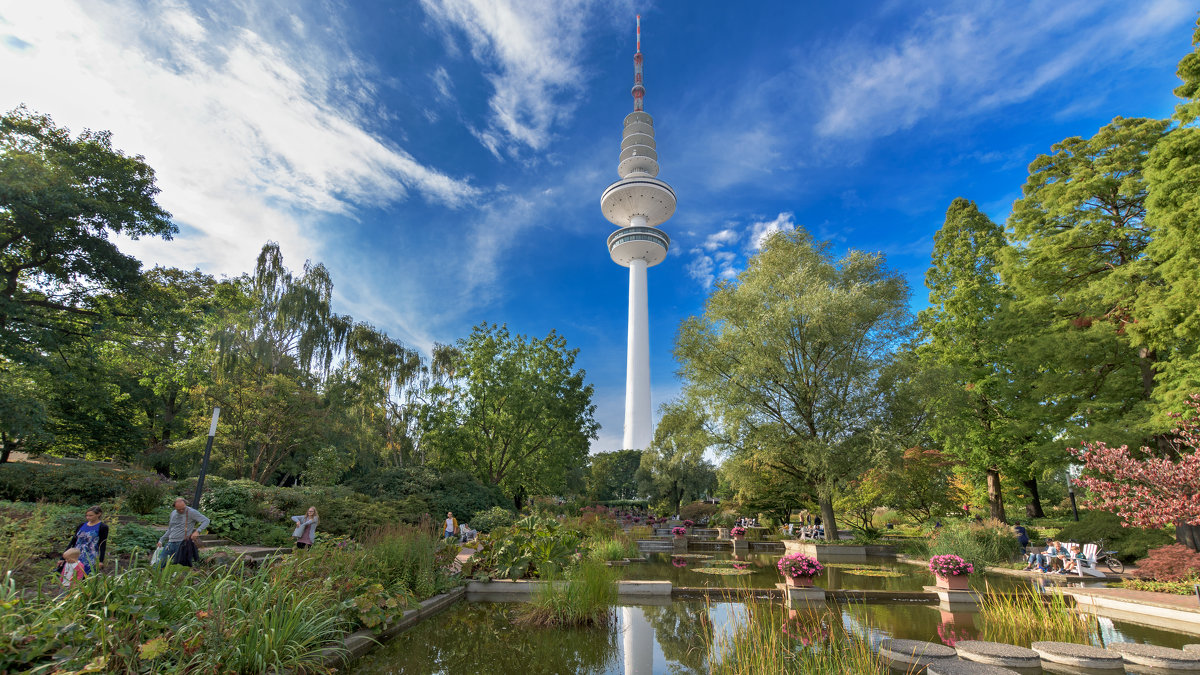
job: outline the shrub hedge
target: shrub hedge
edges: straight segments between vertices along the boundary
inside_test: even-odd
[[[1174,536],[1166,530],[1151,530],[1122,526],[1120,518],[1114,514],[1102,511],[1089,511],[1082,514],[1079,523],[1072,522],[1058,532],[1055,538],[1062,541],[1073,541],[1083,544],[1105,539],[1107,549],[1118,551],[1118,557],[1124,561],[1129,562],[1146,556],[1149,549],[1166,545],[1174,542]]]
[[[154,473],[123,467],[94,462],[69,461],[36,463],[11,461],[0,465],[0,500],[35,502],[42,500],[86,506],[115,499],[126,494],[132,481],[136,479],[149,479],[154,477]]]

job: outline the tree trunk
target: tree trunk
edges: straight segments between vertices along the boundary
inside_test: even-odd
[[[1026,513],[1028,518],[1041,518],[1045,517],[1041,502],[1036,478],[1031,478],[1022,482],[1030,493],[1029,502],[1026,506]]]
[[[1001,488],[1001,477],[998,469],[987,469],[987,485],[988,499],[991,517],[998,520],[1003,523],[1007,523],[1006,519]]]
[[[1200,526],[1190,525],[1183,521],[1177,521],[1175,528],[1175,532],[1176,542],[1185,546],[1194,551],[1200,552]]]
[[[838,531],[831,497],[825,496],[819,497],[819,503],[826,541],[836,541],[838,538]]]
[[[0,434],[0,464],[7,463],[9,459],[12,448],[8,439],[7,434]]]

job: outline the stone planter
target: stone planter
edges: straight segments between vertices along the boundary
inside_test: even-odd
[[[936,580],[936,586],[941,589],[954,590],[969,590],[968,578],[967,575],[958,575],[949,577],[945,577],[935,574]]]
[[[810,588],[814,585],[812,577],[799,577],[785,576],[785,582],[788,587]]]
[[[675,536],[673,539],[673,547],[676,552],[686,552],[688,548],[688,538],[685,536]]]

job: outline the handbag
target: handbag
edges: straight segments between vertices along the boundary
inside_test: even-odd
[[[185,536],[178,549],[175,555],[175,562],[181,565],[190,567],[201,559],[195,541],[191,538],[187,510],[185,510],[185,519],[184,530]]]

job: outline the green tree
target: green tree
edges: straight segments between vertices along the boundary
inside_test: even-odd
[[[642,450],[621,450],[617,451],[590,454],[586,480],[586,494],[589,500],[602,501],[625,499],[635,499],[638,495],[635,475],[640,465]]]
[[[734,282],[722,283],[706,302],[704,315],[683,321],[674,350],[686,382],[685,392],[711,414],[717,442],[734,455],[751,455],[765,468],[786,475],[817,493],[828,538],[837,537],[833,500],[840,486],[864,472],[880,449],[880,435],[889,415],[879,387],[894,350],[912,336],[913,322],[907,308],[908,289],[901,276],[886,268],[881,256],[854,251],[835,261],[827,244],[814,242],[808,233],[801,229],[773,235]]]
[[[1162,283],[1154,261],[1145,254],[1153,233],[1145,220],[1147,187],[1144,171],[1149,152],[1161,141],[1169,126],[1168,121],[1117,118],[1090,138],[1070,137],[1052,147],[1052,154],[1039,156],[1030,166],[1028,179],[1010,217],[1011,245],[1002,252],[1001,277],[1015,292],[1018,311],[1041,326],[1029,346],[1041,369],[1042,390],[1053,393],[1040,399],[1063,424],[1055,431],[1060,448],[1077,443],[1084,434],[1134,443],[1155,435],[1155,373],[1163,356],[1150,345],[1134,345],[1129,327],[1136,319],[1134,311],[1149,290]]]
[[[553,331],[545,338],[534,339],[512,334],[505,326],[480,324],[465,338],[458,342],[448,396],[433,412],[424,441],[431,464],[470,472],[485,484],[501,486],[518,501],[523,494],[556,494],[565,489],[571,469],[585,465],[590,440],[596,437],[598,426],[594,420],[593,387],[585,383],[586,372],[574,368],[578,349],[568,349],[566,340]]]
[[[168,213],[158,206],[154,171],[138,156],[131,157],[112,147],[110,132],[86,130],[73,139],[68,130],[56,127],[50,117],[19,108],[0,117],[0,355],[26,363],[41,360],[64,342],[91,335],[102,316],[101,307],[112,294],[129,290],[141,283],[140,262],[119,251],[112,237],[119,234],[135,238],[148,235],[169,238],[176,230]]]
[[[639,492],[673,513],[678,513],[682,502],[699,499],[716,488],[715,468],[703,456],[709,445],[709,437],[697,412],[680,403],[669,403],[661,408],[662,415],[650,447],[641,454],[640,465],[635,474]]]
[[[1175,118],[1181,126],[1173,129],[1154,146],[1145,169],[1147,188],[1145,222],[1153,234],[1145,250],[1146,257],[1154,263],[1161,282],[1140,294],[1135,323],[1128,327],[1136,344],[1149,349],[1159,356],[1156,397],[1163,404],[1157,423],[1168,427],[1170,422],[1161,415],[1162,410],[1182,410],[1189,394],[1200,390],[1200,280],[1200,129],[1195,122],[1200,114],[1200,24],[1199,20],[1193,39],[1196,49],[1181,60],[1177,72],[1183,82],[1174,93],[1185,101],[1176,107]]]
[[[931,267],[925,277],[931,306],[919,315],[927,340],[916,350],[926,369],[938,373],[944,382],[933,402],[928,429],[933,440],[978,475],[985,475],[991,517],[1002,521],[1006,518],[1001,487],[1001,472],[1011,472],[1026,483],[1033,496],[1028,510],[1031,517],[1043,516],[1035,482],[1040,468],[1053,461],[1066,462],[1064,451],[1051,452],[1041,444],[1046,429],[1052,427],[1040,405],[1045,397],[1037,388],[1039,364],[1030,361],[1030,333],[1037,329],[1017,313],[1012,292],[998,277],[998,258],[1006,246],[1003,230],[979,210],[974,202],[959,197],[950,204],[942,227],[935,236]]]
[[[906,450],[900,460],[888,468],[885,480],[884,503],[915,522],[924,523],[955,513],[968,498],[955,481],[954,464],[938,450],[915,447]]]

